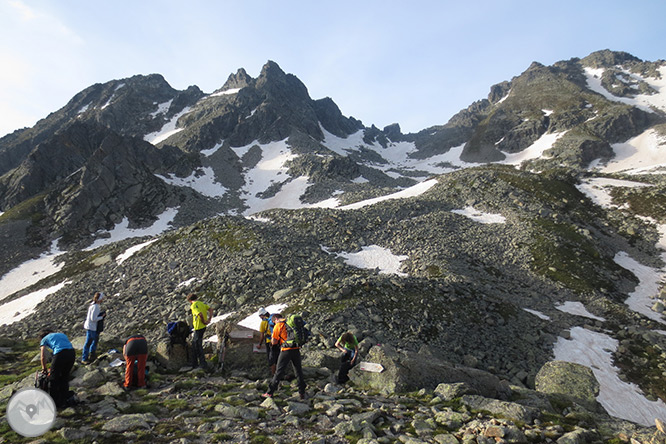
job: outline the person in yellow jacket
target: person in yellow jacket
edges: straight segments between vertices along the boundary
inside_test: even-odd
[[[203,339],[206,327],[212,318],[213,314],[213,309],[206,304],[198,300],[198,296],[192,292],[187,297],[193,317],[193,326],[194,332],[192,340],[192,368],[202,367],[204,370],[208,370],[203,349]]]

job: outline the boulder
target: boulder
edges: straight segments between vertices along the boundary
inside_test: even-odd
[[[337,350],[320,350],[314,349],[312,350],[308,350],[302,354],[303,366],[319,368],[324,367],[334,371],[338,370],[340,366],[341,358],[342,353]]]
[[[472,395],[464,395],[461,399],[463,404],[472,410],[477,411],[488,411],[495,415],[529,424],[541,416],[540,411],[536,408],[524,406],[516,403],[486,398],[482,396]]]
[[[102,427],[104,431],[120,433],[138,429],[149,430],[153,427],[150,425],[158,422],[157,418],[152,413],[146,414],[127,414],[116,417],[105,423]]]
[[[412,391],[424,388],[434,390],[440,383],[453,383],[464,382],[469,388],[469,392],[487,397],[502,399],[507,398],[511,392],[507,384],[495,376],[485,371],[457,365],[450,363],[430,354],[426,359],[419,353],[408,351],[399,351],[389,345],[373,346],[369,351],[366,361],[381,364],[385,370],[379,373],[374,373],[361,370],[359,364],[350,371],[350,379],[356,386],[374,390],[387,394]]]
[[[596,398],[599,393],[600,385],[591,369],[580,364],[562,361],[549,361],[539,371],[536,376],[535,383],[535,388],[537,392],[548,394],[554,405],[570,402],[574,402],[591,411],[598,411],[603,410]]]
[[[186,346],[181,344],[171,344],[167,341],[157,343],[156,356],[159,363],[169,371],[176,371],[190,364],[188,357],[188,350]]]

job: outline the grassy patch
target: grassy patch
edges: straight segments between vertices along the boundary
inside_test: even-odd
[[[612,189],[611,194],[614,204],[619,205],[627,204],[630,212],[639,215],[649,217],[661,222],[666,221],[666,194],[656,191],[653,187],[637,188],[623,188],[617,187]]]
[[[0,223],[19,220],[29,220],[35,223],[37,223],[44,218],[43,207],[43,200],[46,194],[47,193],[42,193],[26,200],[10,208],[0,216]]]
[[[533,262],[532,267],[535,272],[558,282],[579,293],[590,293],[602,288],[610,290],[615,288],[614,281],[600,274],[598,270],[612,270],[622,274],[624,270],[612,260],[601,255],[592,241],[578,232],[575,225],[560,223],[545,219],[539,219],[535,222],[536,228],[534,237],[535,241],[531,247]]]
[[[131,414],[138,414],[151,413],[157,415],[162,411],[162,407],[155,401],[150,401],[146,402],[133,403],[122,413]],[[164,403],[166,406],[166,401]]]
[[[639,335],[633,335],[625,353],[617,353],[615,357],[615,364],[619,368],[629,381],[639,385],[642,390],[647,393],[662,400],[666,399],[666,381],[663,376],[663,368],[666,368],[666,363],[659,349],[644,339]]]
[[[249,227],[234,224],[230,222],[226,224],[225,229],[212,233],[211,235],[218,243],[220,247],[235,252],[245,250],[251,247],[256,242],[256,235]]]
[[[270,438],[266,435],[264,433],[252,430],[249,434],[250,438],[250,443],[255,444],[274,444],[275,441]]]

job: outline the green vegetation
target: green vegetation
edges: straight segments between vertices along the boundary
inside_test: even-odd
[[[614,205],[620,205],[627,204],[631,213],[652,218],[660,222],[666,221],[666,194],[660,189],[656,189],[652,187],[638,188],[623,188],[617,187],[612,189],[611,194]]]
[[[255,243],[257,236],[249,227],[228,222],[224,230],[218,231],[211,234],[211,235],[218,243],[220,247],[235,252],[245,250],[251,247]]]
[[[535,221],[536,229],[534,235],[535,242],[531,245],[531,252],[534,260],[532,266],[535,272],[556,281],[581,294],[590,293],[601,288],[614,289],[616,285],[611,278],[601,274],[599,270],[612,270],[626,275],[629,279],[632,275],[623,269],[612,260],[601,255],[592,241],[580,233],[576,226],[565,223],[559,223],[546,219],[539,219]]]
[[[32,375],[41,368],[39,361],[32,362],[32,359],[39,355],[39,342],[36,338],[25,341],[20,341],[16,342],[7,340],[3,340],[0,344],[3,347],[12,347],[10,352],[3,354],[0,363],[0,386],[4,386],[16,382],[20,381]]]
[[[619,368],[629,381],[639,385],[643,391],[653,396],[662,399],[666,399],[666,380],[664,379],[663,372],[666,367],[666,361],[660,349],[646,341],[641,335],[632,335],[629,341],[623,341],[623,343],[629,343],[625,353],[618,352],[615,356],[615,365]]]
[[[44,218],[43,205],[43,200],[47,193],[42,193],[26,200],[10,208],[0,216],[0,223],[19,220],[26,220],[31,221],[36,224]]]

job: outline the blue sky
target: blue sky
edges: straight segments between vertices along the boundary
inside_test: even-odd
[[[208,93],[222,86],[229,75],[242,67],[255,78],[268,59],[277,62],[285,72],[294,74],[306,85],[312,98],[332,97],[345,116],[354,116],[367,126],[399,123],[406,133],[445,123],[458,111],[487,96],[490,86],[521,74],[534,60],[547,65],[607,48],[629,52],[644,60],[666,59],[665,0],[624,1],[568,0],[549,2],[516,0],[420,1],[300,1],[140,0],[104,2],[73,0],[0,0],[0,136],[33,123],[65,105],[76,93],[91,85],[138,74],[161,73],[174,88],[182,89],[195,84]]]

